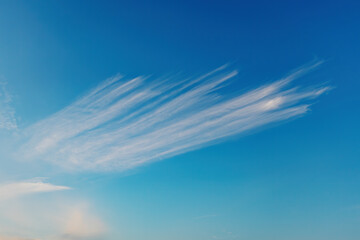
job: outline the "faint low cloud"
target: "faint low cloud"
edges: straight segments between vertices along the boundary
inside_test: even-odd
[[[21,237],[7,236],[1,236],[0,234],[0,240],[41,240],[39,239],[34,239]]]
[[[69,200],[62,198],[38,198],[34,201],[25,201],[20,198],[20,200],[6,202],[6,207],[0,204],[0,240],[71,240],[88,240],[103,239],[107,231],[106,225],[93,211],[94,209],[85,201],[73,199]]]
[[[64,233],[62,236],[63,239],[87,239],[99,236],[103,234],[106,230],[105,225],[101,220],[94,215],[91,214],[89,210],[87,205],[82,205],[72,209],[69,211],[65,219],[64,226]]]

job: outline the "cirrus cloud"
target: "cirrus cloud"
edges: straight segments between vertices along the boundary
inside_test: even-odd
[[[148,79],[144,77],[139,77],[127,79],[118,75],[109,79],[73,103],[49,117],[42,120],[25,130],[27,139],[22,148],[22,158],[38,158],[50,161],[72,170],[126,170],[206,146],[225,139],[231,136],[272,123],[288,119],[305,114],[309,109],[310,105],[309,100],[316,98],[329,90],[329,87],[312,87],[304,89],[291,85],[293,81],[318,66],[322,62],[318,62],[309,66],[302,67],[281,79],[240,94],[230,93],[231,83],[238,71],[230,71],[224,66],[197,78],[185,79]]]

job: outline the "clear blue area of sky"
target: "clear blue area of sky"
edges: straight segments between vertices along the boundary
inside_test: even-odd
[[[354,1],[173,1],[9,1],[1,0],[0,5],[0,74],[8,83],[8,89],[14,96],[14,104],[19,120],[20,127],[25,127],[59,110],[104,79],[119,73],[131,76],[153,74],[161,75],[182,72],[189,74],[204,73],[228,62],[241,71],[235,84],[239,90],[252,88],[279,78],[291,70],[316,59],[326,60],[318,70],[297,82],[301,85],[314,85],[326,82],[335,88],[327,95],[318,99],[307,116],[217,145],[185,154],[138,169],[128,174],[88,174],[67,177],[63,182],[69,181],[82,194],[92,199],[98,210],[110,223],[116,234],[127,240],[149,239],[196,240],[214,239],[279,240],[332,240],[339,239],[356,240],[360,238],[360,95],[360,1]]]

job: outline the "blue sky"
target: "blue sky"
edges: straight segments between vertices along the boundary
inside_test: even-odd
[[[353,1],[155,1],[4,1],[0,3],[0,239],[70,239],[173,240],[243,239],[250,240],[359,239],[360,210],[359,89],[360,28],[359,2]]]

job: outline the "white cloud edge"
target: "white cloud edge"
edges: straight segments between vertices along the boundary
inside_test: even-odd
[[[34,180],[22,181],[13,182],[2,184],[0,186],[0,200],[7,200],[17,198],[26,195],[34,194],[38,193],[51,192],[58,191],[69,190],[72,188],[65,186],[55,185],[48,183],[42,181],[38,179],[32,179]]]

